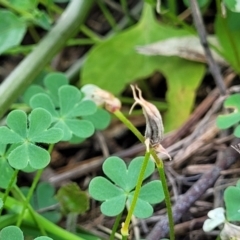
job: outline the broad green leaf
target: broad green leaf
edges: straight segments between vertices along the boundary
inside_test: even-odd
[[[94,114],[86,116],[83,116],[83,119],[85,119],[89,121],[94,125],[95,129],[100,130],[104,130],[110,123],[111,119],[111,115],[105,110],[101,108],[97,108],[97,110]]]
[[[223,0],[224,4],[232,11],[236,12],[240,12],[240,0]]]
[[[13,226],[9,226],[4,228],[3,228],[0,233],[0,240],[24,240],[24,238],[23,233],[19,227]]]
[[[137,46],[141,46],[174,37],[186,36],[190,34],[185,30],[173,28],[167,25],[159,24],[154,18],[151,6],[145,4],[144,10],[140,22],[136,25],[93,47],[86,59],[81,75],[81,84],[85,85],[93,82],[98,86],[117,95],[123,91],[127,85],[139,79],[144,79],[159,70],[166,78],[169,92],[167,98],[169,105],[169,111],[166,116],[165,127],[167,131],[180,126],[188,117],[192,109],[195,98],[195,93],[196,89],[199,85],[204,73],[205,66],[200,63],[195,63],[176,57],[154,56],[149,56],[138,54],[135,49]],[[177,114],[178,118],[175,117]]]
[[[167,86],[168,90],[166,96],[168,104],[168,110],[164,116],[164,123],[165,131],[167,132],[181,126],[188,118],[194,106],[195,98],[195,93],[200,84],[205,72],[205,66],[196,62],[192,62],[175,57],[169,57],[168,61],[169,61],[173,64],[166,65],[162,71],[163,75],[167,78]]]
[[[68,114],[68,116],[72,117],[81,116],[90,116],[95,113],[96,113],[97,109],[97,108],[96,104],[93,101],[87,100],[83,101],[82,101],[79,103],[73,108],[71,110]]]
[[[23,101],[27,104],[30,105],[30,101],[32,97],[39,93],[45,93],[44,89],[41,87],[37,85],[31,85],[24,93],[23,97]]]
[[[124,191],[118,187],[116,186],[108,180],[102,177],[96,177],[90,182],[89,187],[89,192],[91,196],[95,199],[99,201],[105,201],[103,200],[114,198],[119,196],[124,195]]]
[[[104,215],[112,217],[112,216],[116,216],[121,213],[124,209],[126,200],[126,195],[122,195],[114,198],[109,199],[109,200],[102,203],[100,209],[101,207],[101,211]]]
[[[32,11],[37,5],[37,0],[11,0],[9,1],[11,5],[12,5],[16,8],[20,10],[28,11],[30,10]]]
[[[16,15],[9,11],[5,10],[0,10],[0,54],[12,47],[16,46],[20,44],[25,34],[26,30],[26,24],[19,18]]]
[[[61,129],[57,128],[51,128],[47,130],[46,130],[31,138],[31,141],[34,142],[46,143],[50,144],[58,142],[62,140],[63,136],[63,131]]]
[[[229,186],[224,192],[224,199],[226,207],[226,212],[227,220],[230,221],[240,221],[240,203],[239,198],[240,200],[240,190],[239,188],[234,186]]]
[[[26,113],[20,110],[16,110],[14,111],[13,111],[8,114],[6,122],[7,122],[8,127],[12,129],[15,133],[20,134],[18,135],[26,139],[27,133],[27,117]]]
[[[86,212],[89,208],[89,197],[88,197],[86,192],[82,191],[76,183],[70,183],[66,185],[61,187],[58,191],[56,196],[60,204],[62,210],[65,214],[74,213],[81,214]]]
[[[232,66],[235,71],[239,73],[240,65],[240,44],[239,40],[240,36],[239,25],[236,30],[234,26],[232,30],[232,22],[231,18],[234,13],[230,11],[228,11],[226,17],[223,18],[222,16],[218,15],[217,16],[215,23],[215,31],[219,42],[221,46],[220,50],[223,56],[228,63]],[[238,16],[239,18],[239,13]]]

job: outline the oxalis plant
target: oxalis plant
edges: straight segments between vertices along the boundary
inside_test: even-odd
[[[162,160],[158,157],[157,153],[162,153],[169,156],[166,150],[162,147],[161,142],[164,130],[160,113],[155,106],[143,98],[141,90],[136,86],[131,85],[135,102],[130,111],[130,113],[137,103],[142,107],[146,122],[146,127],[145,136],[142,135],[121,112],[118,100],[108,93],[93,85],[83,87],[83,90],[89,98],[93,98],[96,102],[100,102],[104,103],[106,108],[111,110],[146,146],[146,152],[144,157],[137,157],[132,160],[128,167],[123,160],[117,157],[110,157],[103,163],[103,171],[108,178],[100,177],[96,177],[90,182],[89,189],[90,195],[95,199],[102,202],[101,207],[101,212],[107,216],[116,216],[116,220],[112,230],[110,239],[114,239],[114,235],[117,230],[121,220],[123,212],[126,206],[128,212],[125,220],[121,225],[121,229],[122,239],[127,239],[129,232],[129,224],[133,215],[139,218],[146,218],[152,215],[153,211],[151,204],[155,204],[165,200],[168,212],[170,232],[170,239],[174,239],[173,219],[172,214],[170,198],[164,171],[164,166]],[[152,181],[147,183],[141,187],[143,181],[154,172],[154,162],[156,164],[161,180]]]
[[[52,149],[56,143],[61,141],[80,142],[93,134],[95,130],[100,130],[106,128],[111,120],[108,112],[112,113],[126,125],[146,147],[145,156],[134,158],[127,167],[123,160],[114,156],[107,159],[103,165],[103,171],[109,179],[102,177],[93,178],[89,187],[90,196],[102,202],[101,209],[106,216],[117,216],[110,239],[114,239],[114,235],[121,221],[125,207],[127,208],[127,215],[121,229],[122,239],[127,239],[129,232],[129,226],[133,215],[140,218],[146,218],[152,215],[153,211],[152,205],[165,200],[169,217],[170,239],[174,239],[173,221],[170,198],[165,177],[163,161],[158,157],[157,153],[168,154],[161,144],[164,130],[160,113],[154,105],[142,98],[141,90],[136,86],[131,85],[135,102],[131,111],[137,103],[142,107],[146,122],[146,131],[144,137],[120,111],[121,102],[110,93],[92,85],[86,85],[80,90],[68,84],[68,79],[62,73],[50,73],[44,77],[42,85],[32,85],[25,93],[23,97],[24,104],[20,104],[21,108],[28,110],[15,109],[6,116],[6,126],[0,126],[0,177],[2,181],[0,186],[4,191],[0,192],[1,214],[3,210],[14,212],[2,216],[0,239],[20,239],[24,237],[20,228],[23,222],[37,226],[44,237],[36,239],[48,239],[47,235],[53,235],[60,239],[66,239],[77,240],[84,239],[57,226],[52,222],[57,222],[60,216],[56,213],[56,219],[49,219],[48,215],[42,216],[36,212],[37,208],[31,200],[35,193],[38,200],[42,192],[46,192],[51,204],[57,203],[51,200],[54,193],[50,186],[38,185],[39,180],[44,169],[50,162]],[[17,185],[17,178],[19,171],[36,172],[32,185],[27,189],[20,189]],[[63,206],[67,198],[72,200],[87,197],[82,193],[69,197],[69,191],[78,192],[77,186],[69,186],[57,194],[57,198]],[[69,207],[61,207],[64,213],[76,220],[76,216],[84,211],[78,208],[76,202]],[[154,171],[154,162],[157,167],[161,181],[157,180],[143,183]],[[39,201],[43,208],[47,205]],[[107,110],[101,109],[99,105],[103,106]],[[86,203],[85,211],[88,208]]]
[[[17,109],[10,111],[5,120],[6,126],[0,126],[0,188],[4,190],[0,192],[0,227],[2,230],[0,233],[0,239],[7,239],[16,240],[23,239],[23,234],[19,227],[23,224],[33,225],[37,227],[43,236],[35,239],[51,239],[47,235],[52,235],[59,239],[67,239],[80,240],[84,238],[78,236],[59,227],[53,223],[59,220],[59,213],[55,212],[54,219],[46,215],[37,213],[37,206],[34,205],[32,199],[33,194],[37,194],[36,198],[41,207],[46,207],[52,204],[56,204],[56,199],[53,199],[54,190],[50,186],[38,184],[39,180],[43,171],[50,162],[52,150],[55,144],[61,141],[65,141],[80,142],[94,134],[95,130],[103,129],[110,123],[110,116],[108,112],[100,108],[91,100],[85,98],[83,93],[75,87],[68,84],[68,79],[62,73],[49,73],[43,80],[43,86],[31,86],[24,95],[23,99],[25,103],[19,105],[28,111]],[[64,198],[71,200],[71,207],[61,207],[64,213],[74,215],[82,213],[83,209],[77,208],[73,198],[80,200],[82,198],[87,201],[86,196],[75,186],[68,186],[68,190],[63,190],[58,192],[57,198],[60,204],[65,205],[62,192],[64,191]],[[20,189],[17,185],[17,178],[19,171],[30,172],[35,172],[35,177],[29,189]],[[85,211],[88,209],[87,203],[84,207]],[[40,198],[45,199],[44,202],[39,200]],[[69,192],[74,192],[71,197]],[[3,209],[6,214],[2,215]]]

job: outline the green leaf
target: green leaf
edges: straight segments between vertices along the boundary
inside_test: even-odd
[[[153,208],[148,202],[143,200],[140,198],[138,198],[134,211],[133,215],[139,218],[146,218],[150,217],[153,213]],[[130,203],[132,202],[133,197],[132,193],[129,197]]]
[[[239,22],[240,17],[238,13],[237,15],[238,21],[236,18],[236,14],[230,11],[227,11],[226,17],[223,18],[222,16],[218,15],[217,16],[215,23],[215,32],[217,36],[219,42],[221,46],[220,50],[223,56],[228,63],[232,66],[235,71],[239,73],[240,63],[240,44],[239,40],[240,36],[239,26],[235,27],[235,21]],[[234,16],[235,20],[231,21]],[[231,23],[234,22],[234,27]]]
[[[167,25],[159,24],[154,17],[151,6],[145,4],[144,10],[141,19],[138,24],[93,47],[88,56],[81,72],[81,84],[85,85],[93,82],[100,87],[117,95],[121,93],[127,85],[139,79],[143,79],[153,74],[154,72],[159,71],[166,77],[168,88],[167,98],[169,105],[169,111],[166,116],[165,127],[167,131],[171,130],[180,126],[188,117],[192,109],[195,98],[195,92],[201,81],[204,74],[205,65],[192,62],[176,57],[154,56],[149,56],[138,54],[135,50],[137,46],[141,46],[174,37],[186,36],[190,34],[185,30],[173,28]]]
[[[44,236],[41,236],[34,239],[35,240],[54,240],[52,238]]]
[[[16,133],[20,136],[24,138],[26,138],[27,134],[27,117],[26,113],[20,110],[16,110],[11,112],[10,112],[7,117],[7,119],[6,121],[9,128],[10,128]]]
[[[72,134],[74,134],[79,137],[82,138],[86,138],[91,136],[94,132],[94,127],[92,123],[86,120],[70,119],[66,119],[65,122]]]
[[[102,177],[96,177],[90,182],[89,187],[89,194],[95,199],[101,201],[105,201],[103,200],[114,198],[121,195],[124,195],[124,191],[113,184],[108,180]]]
[[[126,165],[123,161],[123,160],[117,157],[108,157],[110,158],[106,159],[103,165],[103,170],[106,175],[107,176],[117,185],[124,189],[127,192],[131,191],[136,185],[140,171],[141,168],[144,160],[144,157],[138,157],[133,159],[130,163],[128,169],[127,169]],[[149,161],[144,175],[144,179],[151,175],[153,173],[154,169],[154,164],[150,159]]]
[[[24,238],[23,233],[19,227],[13,226],[9,226],[4,228],[3,228],[0,233],[0,240],[24,240]]]
[[[14,171],[6,160],[2,159],[0,159],[0,188],[6,189],[9,185],[12,177],[14,173]]]
[[[34,96],[30,99],[30,106],[33,108],[43,108],[49,112],[53,117],[58,117],[59,114],[58,113],[55,109],[55,107],[50,97],[44,93],[40,93]]]
[[[139,198],[150,203],[151,204],[155,204],[163,201],[165,197],[164,196],[163,188],[162,185],[161,181],[157,180],[155,180],[148,183],[143,186],[142,187],[140,191]]]
[[[89,199],[86,193],[87,192],[82,191],[76,183],[70,183],[66,185],[61,187],[58,191],[56,196],[61,206],[62,211],[66,214],[73,213],[81,214],[86,212],[89,208]]]
[[[48,91],[49,96],[50,96],[53,101],[54,105],[59,107],[59,104],[58,89],[61,87],[65,85],[68,85],[68,80],[65,74],[64,74],[60,72],[54,72],[46,75],[44,79],[44,84]]]
[[[24,139],[16,133],[12,131],[8,128],[4,126],[2,127],[0,127],[0,143],[5,144],[16,143],[23,142]]]
[[[240,94],[232,94],[234,95],[230,95],[224,102],[224,107],[227,108],[231,109],[233,112],[230,113],[225,115],[219,115],[216,120],[216,125],[217,123],[218,128],[222,129],[226,129],[233,126],[238,123],[239,125],[240,120]],[[234,134],[236,137],[240,136],[240,126],[238,125],[235,129]]]
[[[11,5],[20,10],[29,11],[27,10],[32,10],[37,7],[37,0],[10,0],[9,3],[10,1]]]
[[[239,198],[240,200],[240,188],[232,186],[229,186],[224,192],[224,199],[226,207],[226,212],[227,220],[230,221],[240,221],[240,203]]]
[[[229,9],[230,10],[236,12],[240,12],[240,0],[223,0],[223,2]]]
[[[23,101],[27,104],[30,105],[30,101],[32,97],[39,93],[45,93],[44,89],[41,87],[37,85],[31,85],[24,93],[23,97]]]
[[[95,129],[99,130],[103,130],[103,129],[107,128],[107,127],[110,123],[111,119],[111,115],[105,110],[101,108],[98,108],[96,112],[94,114],[86,116],[83,116],[83,119],[85,119],[89,121],[94,125]]]
[[[0,210],[3,206],[3,202],[1,197],[0,200]]]
[[[0,10],[0,37],[1,35],[0,42],[0,54],[4,52],[10,48],[16,46],[20,44],[25,34],[26,30],[26,24],[19,18],[16,15],[9,11],[5,10]]]
[[[38,10],[35,10],[34,14],[34,18],[33,22],[41,27],[46,30],[50,30],[51,28],[52,21],[51,19],[45,11],[41,11],[37,9]]]
[[[101,204],[101,212],[105,215],[111,217],[119,215],[124,209],[126,200],[126,196],[125,195],[121,195],[114,198],[109,199]]]

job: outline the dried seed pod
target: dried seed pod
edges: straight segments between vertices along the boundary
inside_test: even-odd
[[[112,94],[111,93],[100,88],[95,85],[91,84],[87,84],[81,88],[81,90],[85,95],[84,99],[86,99],[94,101],[98,106],[102,105],[110,112],[114,112],[120,109],[121,107],[121,103],[119,99],[117,98]]]
[[[160,152],[166,155],[171,159],[171,158],[167,151],[163,148],[164,147],[160,144],[163,138],[164,133],[164,129],[161,116],[160,113],[156,107],[156,106],[149,102],[145,100],[142,96],[142,91],[136,86],[131,85],[132,91],[133,91],[133,95],[135,102],[132,106],[130,110],[130,114],[131,113],[134,107],[138,104],[141,106],[146,120],[146,124],[145,137],[146,138],[145,142],[148,152],[150,147],[154,148],[157,152]],[[138,95],[137,97],[137,93],[138,91]]]

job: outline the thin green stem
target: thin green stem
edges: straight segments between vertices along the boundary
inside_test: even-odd
[[[167,212],[168,216],[169,224],[170,240],[174,240],[175,239],[174,230],[174,221],[172,211],[172,207],[171,203],[170,196],[168,189],[167,181],[165,175],[164,169],[164,165],[161,159],[159,159],[155,151],[151,150],[151,154],[153,157],[155,161],[159,174],[159,176],[161,180],[165,197],[165,203],[167,208]]]
[[[173,13],[175,16],[177,13],[177,7],[176,0],[168,0],[168,8],[172,14]]]
[[[21,224],[23,219],[24,215],[26,209],[29,204],[30,200],[33,195],[37,185],[39,181],[44,169],[39,169],[36,174],[35,176],[32,184],[27,195],[26,200],[24,203],[22,211],[19,217],[17,222],[17,226],[20,227]],[[50,144],[48,150],[49,153],[51,153],[53,149],[54,145],[55,144]]]
[[[41,176],[44,169],[39,169],[41,170],[38,170],[35,176],[32,184],[28,193],[26,200],[23,205],[23,208],[21,214],[20,214],[16,225],[19,227],[20,227],[23,219],[24,215],[26,209],[29,205],[30,200],[33,195],[35,189],[39,181]]]
[[[121,219],[122,215],[122,211],[116,218],[114,224],[112,228],[112,230],[109,240],[114,240],[115,238],[115,234],[120,224]]]
[[[119,111],[115,111],[114,114],[118,119],[126,125],[126,127],[128,127],[134,134],[142,143],[146,140],[145,139],[135,126],[123,115],[121,111],[117,110]]]
[[[4,208],[4,203],[6,202],[7,198],[8,197],[11,190],[17,177],[19,170],[15,170],[12,176],[8,186],[6,190],[5,191],[3,198],[2,197],[3,204],[2,208],[0,210],[0,216],[1,216],[3,208]]]
[[[41,234],[46,236],[47,235],[45,230],[42,225],[37,216],[37,214],[34,210],[30,204],[29,202],[27,205],[27,209],[28,209],[32,217],[32,218],[35,222],[41,233]],[[27,199],[26,198],[18,187],[18,186],[15,185],[14,189],[13,189],[15,194],[17,194],[19,199],[23,202],[23,207],[24,205],[27,201]]]
[[[145,169],[146,171],[147,166],[150,156],[150,152],[146,152],[143,164],[142,165],[140,173],[138,179],[135,191],[134,192],[133,199],[131,203],[130,208],[127,215],[125,222],[123,224],[123,228],[122,226],[121,232],[123,236],[128,236],[128,232],[129,226],[131,219],[132,216],[136,205],[141,188],[144,177]]]
[[[99,43],[103,41],[99,35],[98,35],[85,25],[84,24],[80,26],[80,29],[82,33],[83,33],[93,41],[95,41],[95,43]]]
[[[110,11],[108,9],[105,4],[102,0],[98,0],[97,2],[100,8],[109,24],[113,29],[116,32],[120,31],[119,30],[116,22]]]

